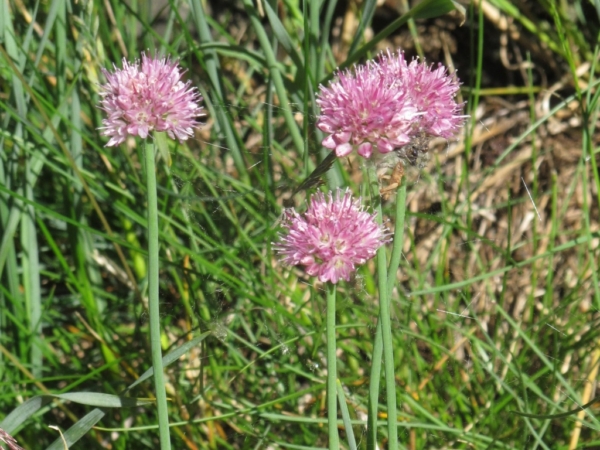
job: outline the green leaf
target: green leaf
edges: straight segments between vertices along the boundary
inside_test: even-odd
[[[0,423],[0,427],[10,434],[24,422],[42,408],[56,398],[101,408],[109,408],[130,407],[153,403],[154,399],[145,399],[112,395],[108,394],[87,392],[78,392],[56,395],[42,395],[31,398],[14,410]],[[105,414],[101,409],[94,409],[68,429],[63,435],[69,446],[75,443],[91,429]],[[164,356],[162,360],[163,367],[170,365],[193,347],[197,345],[212,333],[208,331],[187,342]],[[124,391],[126,392],[154,375],[151,367],[137,380]],[[49,450],[61,450],[64,442],[59,438],[46,449]]]
[[[336,381],[336,387],[339,404],[345,429],[350,450],[357,450],[357,446],[352,425],[348,407],[343,387],[339,378]]]
[[[272,8],[269,2],[264,2],[265,11],[277,40],[280,42],[286,52],[291,57],[299,72],[303,72],[304,66],[302,59],[285,28]]]
[[[557,414],[534,414],[526,413],[518,411],[509,411],[512,413],[524,417],[540,419],[549,420],[563,418],[578,414],[579,412],[584,410],[590,407],[600,400],[600,396],[598,396],[593,399],[587,403],[583,405],[566,412]]]
[[[46,450],[64,450],[64,440],[69,447],[76,443],[82,437],[97,423],[104,417],[105,413],[99,409],[95,409],[89,413],[73,425],[63,434],[62,438],[60,437],[54,441],[51,445],[46,448]]]
[[[81,404],[92,406],[108,408],[128,408],[152,403],[154,399],[124,397],[111,394],[88,392],[78,392],[57,395],[53,397]]]
[[[36,396],[26,401],[6,416],[2,422],[0,422],[0,427],[8,433],[11,434],[26,420],[44,406],[52,401],[52,397],[48,396]]]
[[[71,393],[54,395],[50,394],[37,396],[28,400],[14,410],[0,423],[0,427],[10,434],[26,420],[47,404],[53,400],[58,399],[70,401],[81,404],[92,406],[110,408],[134,407],[141,405],[153,403],[153,399],[142,399],[127,397],[123,397],[110,394],[87,392],[77,392]]]
[[[169,353],[162,358],[163,368],[169,365],[179,358],[193,347],[197,345],[209,335],[212,333],[209,331],[200,335]],[[153,376],[153,368],[150,368],[140,376],[141,377],[128,387],[126,391],[128,391],[137,385]]]
[[[414,19],[425,19],[437,17],[448,13],[456,9],[457,4],[451,0],[425,0],[414,7],[405,15],[407,15]],[[464,8],[461,7],[463,12]]]

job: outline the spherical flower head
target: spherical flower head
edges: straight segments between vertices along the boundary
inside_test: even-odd
[[[418,131],[417,135],[424,133],[433,137],[452,138],[463,124],[466,116],[461,114],[463,104],[457,104],[455,99],[460,87],[459,79],[455,76],[449,76],[444,65],[430,66],[416,58],[408,64],[403,53],[392,54],[388,50],[387,54],[380,55],[380,66],[388,78],[402,80],[411,103],[417,108],[418,113],[413,124],[413,129]]]
[[[183,73],[178,64],[167,58],[152,58],[142,54],[141,65],[138,60],[131,64],[123,58],[123,69],[114,68],[114,72],[102,70],[108,82],[100,86],[101,103],[99,107],[108,113],[100,129],[102,135],[111,137],[106,146],[113,146],[124,142],[128,135],[145,138],[153,131],[166,132],[170,138],[185,142],[193,133],[193,129],[198,126],[197,117],[204,115],[203,109],[199,104],[202,98],[195,88],[190,87],[190,81],[184,83],[181,79]]]
[[[360,199],[354,199],[349,189],[344,192],[338,189],[334,197],[331,192],[326,196],[320,192],[312,196],[307,210],[302,216],[294,210],[284,210],[282,226],[286,230],[275,247],[285,265],[303,265],[310,276],[317,276],[321,282],[330,282],[335,284],[342,279],[349,281],[351,274],[356,270],[356,266],[364,263],[373,257],[380,246],[391,240],[390,235],[382,226],[377,223],[375,214],[370,214],[363,209]]]
[[[346,156],[355,149],[362,157],[369,158],[375,149],[381,153],[387,153],[410,142],[413,133],[411,126],[418,113],[406,90],[397,80],[390,79],[377,62],[370,61],[366,65],[355,67],[354,71],[339,72],[336,80],[330,83],[328,87],[321,86],[316,102],[321,107],[321,114],[317,122],[317,127],[329,135],[321,142],[324,147],[334,150],[338,157]]]

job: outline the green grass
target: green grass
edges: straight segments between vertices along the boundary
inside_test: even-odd
[[[326,288],[298,270],[281,266],[271,248],[284,202],[302,207],[305,193],[289,196],[323,156],[314,95],[335,70],[376,55],[378,50],[402,43],[411,55],[421,48],[428,61],[455,62],[470,120],[457,141],[438,143],[423,171],[408,170],[404,240],[390,308],[400,448],[559,449],[600,447],[599,403],[593,401],[600,351],[600,287],[598,277],[600,230],[600,175],[598,171],[598,15],[590,2],[540,2],[526,9],[520,2],[490,1],[484,10],[468,7],[465,21],[444,9],[416,9],[404,16],[363,3],[270,2],[204,3],[196,0],[166,2],[160,13],[140,1],[0,1],[0,423],[26,449],[64,449],[57,425],[74,448],[157,449],[158,420],[154,404],[147,308],[148,289],[146,195],[143,148],[133,140],[109,149],[98,132],[103,113],[97,107],[101,68],[156,51],[176,57],[203,94],[207,124],[185,146],[170,141],[168,156],[157,161],[162,342],[173,449],[323,448],[327,447]],[[341,447],[365,449],[371,360],[379,307],[375,263],[360,268],[355,280],[337,288],[338,401],[343,398],[338,421]],[[349,185],[359,194],[361,161],[339,161],[324,178],[330,186]],[[386,389],[381,379],[377,437],[381,449],[387,448]],[[394,200],[382,205],[391,230],[396,219]],[[500,39],[503,16],[509,18],[506,47]]]

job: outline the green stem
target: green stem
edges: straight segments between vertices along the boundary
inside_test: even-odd
[[[404,228],[406,209],[407,186],[404,178],[403,178],[397,192],[396,205],[395,227],[394,232],[393,248],[388,271],[388,286],[387,288],[388,298],[391,298],[393,290],[396,284],[397,276],[397,272],[400,262],[402,254],[402,249],[404,241]]]
[[[381,321],[378,321],[376,331],[372,357],[369,390],[368,412],[367,423],[367,450],[375,450],[377,447],[377,418],[379,406],[379,392],[381,372],[383,352],[383,342],[381,326]]]
[[[157,193],[155,166],[155,153],[154,144],[147,140],[145,145],[148,212],[148,251],[149,255],[148,276],[148,299],[150,333],[152,358],[158,414],[160,441],[160,450],[171,450],[167,402],[162,361],[159,301],[159,239]]]
[[[336,385],[337,375],[336,336],[336,285],[332,283],[327,283],[327,303],[326,307],[327,333],[327,396],[328,418],[329,444],[329,450],[339,450],[339,438],[337,426],[337,389]]]
[[[390,309],[391,294],[395,283],[397,269],[400,259],[403,239],[404,217],[406,193],[406,186],[402,182],[397,202],[394,247],[388,273],[386,269],[387,261],[385,247],[380,247],[377,254],[378,281],[380,302],[380,313],[375,338],[370,379],[367,442],[367,449],[371,450],[376,448],[378,403],[382,356],[384,365],[386,386],[386,395],[388,419],[388,449],[396,450],[398,446],[395,370],[393,355]],[[368,169],[368,176],[372,198],[379,198],[379,190],[375,165]],[[379,222],[382,222],[382,210],[380,201],[376,207]]]

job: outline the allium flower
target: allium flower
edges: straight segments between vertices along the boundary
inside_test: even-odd
[[[417,118],[412,129],[436,137],[450,138],[455,135],[467,116],[461,114],[463,104],[457,104],[455,99],[460,87],[457,77],[448,75],[444,66],[440,64],[436,67],[421,63],[416,57],[408,65],[402,52],[395,55],[388,51],[387,56],[382,54],[380,58],[380,65],[389,78],[401,80],[406,89],[411,102],[418,110]]]
[[[5,431],[0,428],[0,442],[1,442],[7,445],[10,450],[24,450],[23,448],[18,445],[16,440],[9,434]]]
[[[380,153],[387,153],[410,142],[411,125],[417,115],[417,110],[412,103],[404,87],[387,78],[377,63],[371,61],[365,66],[358,66],[353,72],[338,73],[338,79],[327,88],[320,86],[320,92],[316,101],[321,108],[321,114],[317,123],[318,128],[329,135],[323,140],[322,145],[335,151],[338,157],[346,156],[355,148],[362,157],[370,158],[374,145]]]
[[[341,279],[348,281],[356,266],[364,263],[373,257],[380,246],[391,240],[388,232],[376,222],[375,216],[365,212],[359,199],[353,199],[350,190],[343,192],[338,189],[334,198],[331,191],[327,198],[320,192],[313,195],[307,210],[302,216],[293,210],[285,210],[283,218],[283,226],[287,231],[284,235],[280,235],[280,241],[275,247],[283,262],[289,265],[304,265],[309,275],[318,277],[321,282],[329,281],[335,284]]]
[[[453,100],[459,88],[458,79],[447,75],[443,66],[433,69],[415,59],[408,65],[402,52],[394,54],[380,55],[379,61],[369,61],[366,65],[355,67],[354,71],[339,72],[336,79],[327,87],[321,86],[316,102],[322,109],[316,126],[329,135],[321,142],[324,147],[334,150],[338,157],[346,156],[355,149],[362,157],[369,158],[374,149],[381,153],[388,153],[409,144],[415,137],[430,136],[451,137],[463,123],[465,116],[459,114],[462,107]]]
[[[198,103],[202,98],[195,88],[190,88],[190,82],[181,82],[182,72],[178,64],[167,58],[151,58],[142,53],[142,62],[136,61],[132,64],[123,59],[123,68],[118,70],[115,66],[113,74],[103,68],[102,70],[107,80],[106,84],[100,86],[101,103],[100,108],[107,112],[108,117],[104,119],[101,134],[111,138],[105,146],[113,146],[122,143],[128,135],[146,138],[152,131],[165,132],[173,139],[177,138],[180,142],[188,139],[193,133],[193,129],[199,125],[195,118],[203,115],[203,109]]]

